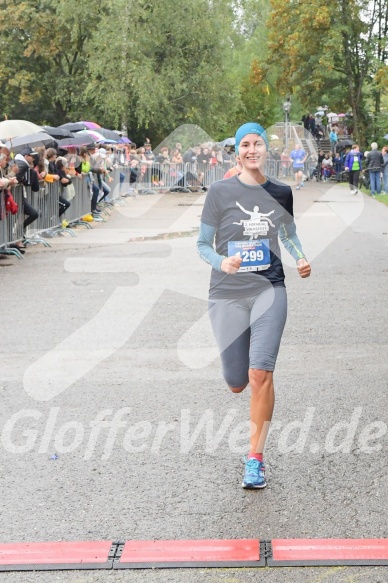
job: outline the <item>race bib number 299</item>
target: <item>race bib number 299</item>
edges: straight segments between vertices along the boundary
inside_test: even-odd
[[[270,258],[269,239],[261,239],[259,240],[234,241],[228,242],[228,257],[237,255],[242,258],[242,263],[237,273],[242,272],[267,270],[270,266]]]

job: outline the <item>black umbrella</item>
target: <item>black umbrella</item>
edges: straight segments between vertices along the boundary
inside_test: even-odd
[[[349,146],[352,146],[354,142],[352,139],[346,139],[338,142],[336,149],[339,151]]]
[[[118,142],[120,141],[121,137],[117,132],[104,128],[99,128],[95,130],[101,134],[107,139],[112,140]]]
[[[66,129],[62,128],[57,128],[49,126],[43,126],[44,131],[48,134],[54,138],[62,139],[66,137],[74,137],[73,133]]]
[[[66,129],[71,132],[75,132],[83,130],[88,129],[86,125],[82,122],[72,122],[64,124],[57,126],[61,129]]]
[[[93,138],[87,134],[83,134],[78,136],[66,138],[63,139],[58,141],[58,146],[61,148],[72,147],[77,146],[81,146],[90,144],[94,142]]]

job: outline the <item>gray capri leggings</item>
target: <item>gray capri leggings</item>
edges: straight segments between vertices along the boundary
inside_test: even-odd
[[[213,299],[209,301],[209,315],[214,334],[220,351],[224,378],[228,385],[237,388],[245,385],[249,382],[248,372],[250,368],[270,371],[274,370],[282,335],[287,317],[287,295],[285,287],[272,287],[271,284],[257,295],[234,299]]]

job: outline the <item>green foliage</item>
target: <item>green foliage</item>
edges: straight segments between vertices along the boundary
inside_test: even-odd
[[[87,4],[69,0],[54,3],[48,0],[38,0],[31,2],[17,0],[3,9],[0,24],[0,60],[2,64],[0,71],[0,87],[3,100],[2,108],[9,117],[21,117],[42,123],[59,124],[71,118],[78,118],[86,104],[82,88],[87,82],[88,77],[86,43],[100,18],[98,9],[100,0],[94,3],[95,9],[92,13]]]
[[[241,0],[171,0],[167,2],[151,0],[95,0],[92,5],[71,0],[52,2],[48,0],[16,0],[3,4],[0,29],[0,114],[56,126],[67,121],[91,119],[111,128],[128,127],[129,135],[139,142],[147,136],[156,144],[181,125],[198,125],[217,141],[234,134],[238,124],[255,119],[267,127],[283,118],[282,103],[287,94],[292,96],[291,118],[296,119],[325,100],[333,110],[353,110],[355,132],[366,139],[380,129],[380,110],[387,97],[388,64],[387,25],[388,0]],[[370,123],[370,111],[374,114],[374,127]]]
[[[369,125],[366,98],[374,87],[376,107],[381,96],[382,87],[378,88],[379,71],[381,81],[384,77],[384,64],[387,60],[387,20],[388,0],[313,0],[309,2],[303,2],[284,0],[271,0],[271,11],[269,21],[269,63],[282,69],[277,81],[277,86],[281,92],[291,85],[306,107],[322,102],[322,96],[329,96],[328,102],[333,110],[352,109],[354,132],[357,138],[366,139]]]
[[[199,124],[211,135],[218,135],[234,115],[235,103],[239,99],[238,88],[230,85],[228,71],[226,65],[228,52],[232,49],[232,11],[228,1],[188,0],[171,0],[167,3],[162,2],[117,0],[109,9],[109,18],[103,19],[98,27],[90,44],[91,48],[90,68],[91,76],[87,91],[98,111],[115,126],[124,123],[130,128],[131,136],[136,137],[136,127],[140,134],[159,140],[181,124]],[[105,51],[100,52],[98,48],[102,38],[110,38]]]

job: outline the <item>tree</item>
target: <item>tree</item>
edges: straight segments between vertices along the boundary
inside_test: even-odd
[[[86,85],[89,76],[86,46],[92,31],[101,18],[101,5],[103,0],[96,0],[93,4],[93,12],[87,4],[70,0],[54,3],[48,0],[38,0],[31,2],[16,0],[3,10],[0,25],[0,58],[2,65],[0,72],[0,85],[4,99],[3,108],[10,114],[25,117],[34,121],[56,125],[72,119],[79,119],[86,105],[83,89]]]
[[[232,49],[231,31],[232,11],[228,0],[170,0],[167,4],[149,0],[117,0],[109,6],[109,17],[102,20],[91,41],[90,80],[88,94],[103,117],[115,125],[123,123],[129,127],[131,137],[142,138],[146,135],[158,142],[180,124],[198,124],[210,134],[216,136],[223,131],[233,117],[238,96],[238,89],[229,84],[227,70],[225,66],[227,53]],[[97,51],[101,37],[110,39],[104,51]]]
[[[228,66],[232,79],[233,85],[239,88],[240,102],[236,115],[234,128],[248,120],[259,121],[264,127],[268,127],[283,116],[280,106],[281,97],[275,86],[276,80],[276,71],[266,65],[267,56],[268,34],[267,22],[270,7],[269,0],[241,0],[235,7],[236,12],[234,50],[230,52]]]
[[[378,19],[377,5],[385,2],[385,0],[314,0],[310,2],[304,2],[297,0],[271,0],[272,9],[269,20],[269,45],[270,63],[281,67],[282,72],[277,81],[278,89],[283,90],[287,87],[294,87],[307,107],[312,102],[319,103],[323,93],[331,95],[333,91],[338,102],[348,104],[352,110],[355,139],[365,138],[368,122],[366,109],[365,92],[373,80],[377,57],[374,44]]]

